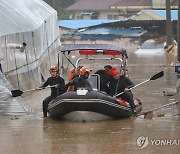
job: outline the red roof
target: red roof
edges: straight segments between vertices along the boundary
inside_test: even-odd
[[[68,11],[73,10],[110,10],[110,6],[111,6],[120,1],[121,0],[82,0],[78,1],[77,3],[75,3],[69,7],[65,9],[68,10],[70,10]]]
[[[178,0],[172,0],[174,1],[170,4],[173,6],[178,6]]]
[[[121,0],[114,5],[116,6],[152,6],[152,0]]]
[[[113,6],[152,6],[152,0],[79,0],[79,1],[75,3],[67,8],[65,9],[71,11],[78,10],[82,11],[84,10],[88,11],[89,9],[89,11],[104,10],[110,10],[110,7]],[[177,6],[177,4],[178,0],[172,0],[171,5],[173,6]]]

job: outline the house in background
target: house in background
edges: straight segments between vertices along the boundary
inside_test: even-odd
[[[91,19],[105,19],[118,20],[122,20],[126,19],[136,13],[144,9],[165,9],[166,5],[165,4],[166,0],[81,0],[66,8],[66,9],[70,14],[70,19],[82,20]],[[171,0],[171,3],[172,9],[177,9],[177,4],[178,0]]]
[[[120,19],[118,15],[119,13],[119,11],[117,10],[112,10],[110,7],[120,1],[118,0],[81,0],[76,3],[65,9],[70,13],[70,19],[89,19],[113,19],[118,20]]]

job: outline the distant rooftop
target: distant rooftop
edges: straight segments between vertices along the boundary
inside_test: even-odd
[[[77,11],[75,10],[81,11],[86,10],[86,11],[90,10],[92,11],[99,10],[97,11],[104,10],[111,10],[111,7],[115,8],[126,7],[128,7],[127,8],[131,6],[132,7],[138,7],[142,6],[151,8],[153,7],[153,0],[79,0],[79,1],[73,4],[67,8],[66,9],[66,10],[71,11]],[[171,6],[177,6],[178,4],[178,0],[171,0]],[[154,2],[157,6],[158,3],[164,3],[161,1],[156,0]]]
[[[166,20],[166,10],[143,10],[134,15],[129,18],[129,19],[134,20]],[[171,10],[171,20],[178,20],[178,10]]]
[[[152,0],[118,0],[120,1],[116,3],[115,6],[152,6]]]
[[[130,29],[125,28],[113,27],[99,27],[95,28],[87,29],[86,31],[82,32],[82,34],[91,35],[111,35],[126,36],[135,36],[137,37],[142,35],[146,33],[147,31],[139,29],[132,29],[134,28]]]
[[[78,36],[83,40],[93,39],[100,40],[113,40],[120,36],[125,37],[138,37],[147,33],[147,31],[140,28],[136,28],[136,27],[131,29],[115,27],[95,27],[93,28],[88,28],[87,30],[81,31],[70,32],[66,34],[63,35],[66,37]]]

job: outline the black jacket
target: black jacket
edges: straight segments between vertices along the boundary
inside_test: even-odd
[[[49,77],[45,83],[40,87],[43,88],[44,88],[48,86],[48,85],[51,86],[59,84],[57,85],[59,85],[58,88],[52,87],[51,90],[51,96],[56,97],[59,95],[63,94],[65,91],[65,82],[63,78],[59,76],[55,77]]]
[[[109,91],[108,83],[110,82],[110,78],[111,78],[105,70],[99,70],[93,74],[98,74],[100,77],[100,91],[104,91],[104,92],[108,93]]]
[[[128,78],[124,76],[120,76],[119,80],[119,82],[117,78],[117,80],[113,79],[112,78],[109,84],[109,95],[111,96],[115,95],[115,93],[117,94],[125,91],[124,90],[125,88],[129,88],[128,89],[133,87],[134,85],[134,83]],[[117,85],[118,82],[118,87]],[[117,88],[117,93],[116,91]]]
[[[66,84],[65,89],[66,92],[69,86],[74,86],[74,91],[75,91],[79,88],[84,88],[88,90],[88,91],[92,91],[92,88],[88,80],[82,77],[75,77],[73,80]]]

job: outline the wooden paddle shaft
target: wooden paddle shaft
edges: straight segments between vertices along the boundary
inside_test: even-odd
[[[127,89],[130,90],[131,90],[147,82],[151,80],[149,79],[147,80],[142,82],[136,85],[131,88]],[[124,93],[125,92],[122,92],[120,93],[114,96],[116,96],[116,97]]]
[[[55,87],[55,85],[51,86],[48,86],[44,88],[35,89],[31,89],[23,91],[24,92],[28,92],[38,90],[42,90],[43,89]]]

